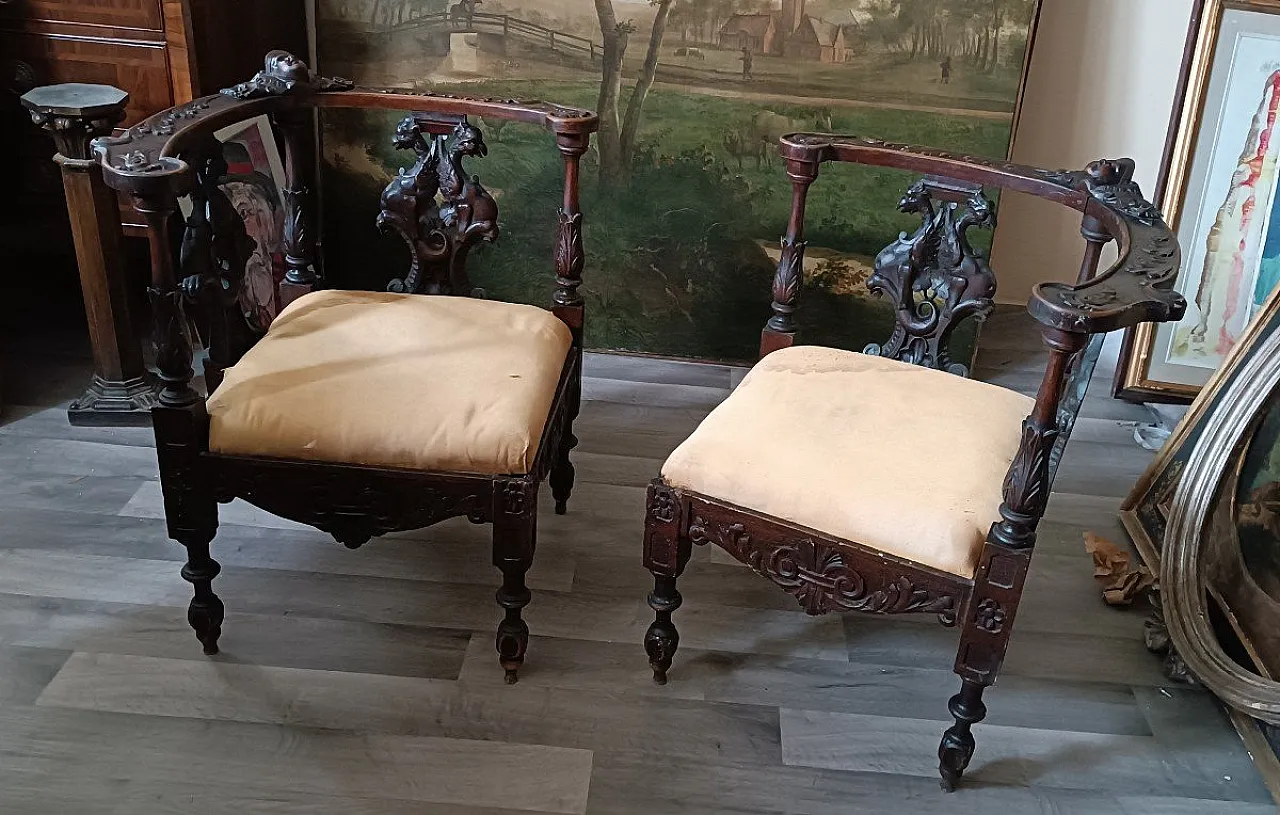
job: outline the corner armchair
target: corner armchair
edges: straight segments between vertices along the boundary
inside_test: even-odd
[[[971,726],[985,718],[982,694],[1000,672],[1053,479],[1095,366],[1104,334],[1146,321],[1178,320],[1186,301],[1171,288],[1181,260],[1177,239],[1134,183],[1131,160],[1100,161],[1079,172],[1050,171],[861,138],[793,133],[779,143],[793,191],[793,204],[773,288],[772,316],[761,334],[761,359],[739,386],[669,457],[648,490],[643,562],[655,578],[649,604],[656,614],[643,642],[657,683],[665,685],[680,638],[672,617],[683,601],[676,584],[695,547],[714,543],[796,598],[806,612],[928,613],[961,631],[954,667],[962,686],[948,706],[955,723],[943,734],[938,754],[943,790],[954,791],[976,748]],[[921,216],[920,228],[899,238],[878,255],[867,286],[892,304],[897,320],[890,338],[859,353],[797,344],[797,307],[803,283],[805,197],[824,164],[843,162],[900,169],[924,175],[903,196],[899,209]],[[985,258],[967,239],[971,229],[994,226],[995,212],[984,186],[1030,194],[1083,213],[1084,260],[1076,284],[1041,283],[1027,303],[1048,349],[1048,363],[1035,399],[966,377],[967,369],[949,353],[952,331],[964,319],[982,319],[992,311],[997,281]],[[1099,274],[1101,251],[1114,239],[1120,260]]]
[[[344,80],[316,76],[297,57],[275,50],[251,80],[153,116],[116,137],[99,138],[93,145],[108,185],[130,197],[148,225],[151,267],[150,294],[162,387],[153,417],[168,534],[187,549],[182,575],[195,589],[187,617],[206,653],[216,654],[225,610],[211,586],[220,569],[209,550],[218,525],[218,503],[240,498],[274,514],[318,528],[352,549],[387,532],[421,528],[458,515],[493,526],[493,563],[502,571],[496,648],[508,682],[516,682],[530,635],[520,613],[531,597],[524,578],[535,554],[538,487],[549,477],[557,513],[565,512],[574,481],[572,423],[579,409],[584,305],[578,290],[584,262],[577,170],[598,122],[593,113],[546,103],[361,89]],[[315,111],[327,108],[376,108],[406,111],[393,139],[412,159],[383,192],[377,226],[410,251],[407,273],[388,272],[387,292],[325,291],[318,252],[314,142]],[[558,216],[548,212],[548,226],[557,230],[551,310],[485,300],[466,275],[469,251],[499,236],[498,204],[466,167],[487,154],[483,133],[471,120],[480,117],[542,125],[563,158],[564,181]],[[220,128],[266,114],[284,146],[284,281],[267,281],[281,310],[274,320],[255,319],[248,265],[255,246],[224,187],[228,164],[215,134]],[[208,357],[203,367],[207,396],[193,387],[191,322],[198,326]]]

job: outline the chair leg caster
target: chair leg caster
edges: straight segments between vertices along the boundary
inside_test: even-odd
[[[653,680],[656,685],[663,686],[668,683],[667,671],[663,669],[651,666],[653,669]]]
[[[518,681],[518,673],[517,669],[505,669],[504,683],[508,685],[515,685]]]
[[[567,500],[556,500],[554,511],[556,515],[563,515],[567,514]]]

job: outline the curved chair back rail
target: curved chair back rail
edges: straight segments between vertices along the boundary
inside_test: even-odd
[[[1131,159],[1099,160],[1080,171],[1053,170],[851,136],[799,133],[782,137],[779,151],[787,163],[789,176],[797,187],[806,188],[817,176],[821,163],[844,162],[907,170],[935,178],[1025,193],[1075,209],[1084,215],[1083,234],[1090,244],[1080,279],[1075,285],[1054,282],[1037,284],[1028,303],[1029,312],[1044,325],[1075,333],[1104,333],[1144,322],[1179,319],[1187,303],[1172,287],[1182,260],[1176,239],[1157,208],[1146,200],[1133,178],[1134,163]],[[1101,246],[1112,239],[1118,243],[1119,258],[1113,266],[1099,274],[1096,269]]]
[[[283,141],[285,169],[283,246],[287,271],[279,295],[284,304],[312,290],[318,281],[314,114],[318,108],[361,108],[401,110],[409,113],[396,129],[395,145],[416,154],[417,162],[399,173],[384,192],[377,227],[402,236],[412,255],[408,273],[389,282],[392,292],[475,295],[466,273],[467,252],[478,242],[495,240],[499,234],[497,201],[468,172],[463,161],[487,154],[482,134],[467,117],[522,122],[543,127],[551,133],[565,165],[552,267],[557,287],[550,307],[571,330],[580,355],[584,305],[578,290],[584,263],[579,202],[579,162],[599,124],[595,113],[545,102],[356,88],[346,80],[317,76],[287,51],[268,53],[263,70],[248,81],[152,116],[115,137],[101,137],[92,144],[108,185],[131,196],[149,228],[152,265],[151,286],[162,388],[161,404],[188,405],[201,398],[190,388],[192,348],[185,334],[184,300],[197,305],[211,335],[205,373],[210,392],[256,340],[255,330],[247,330],[227,299],[241,284],[246,256],[244,230],[218,185],[227,168],[214,137],[221,128],[268,114]],[[190,195],[193,205],[178,246],[170,224],[180,196]]]

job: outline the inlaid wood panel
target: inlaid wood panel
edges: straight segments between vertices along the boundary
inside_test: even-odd
[[[85,23],[95,25],[159,30],[163,28],[160,0],[78,0],[12,0],[6,3],[0,3],[0,20],[47,21]]]

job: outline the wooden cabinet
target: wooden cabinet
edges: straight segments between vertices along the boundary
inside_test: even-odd
[[[121,128],[173,106],[247,79],[263,67],[263,55],[276,47],[307,55],[306,0],[0,0],[0,148],[14,170],[0,195],[0,257],[26,257],[25,266],[49,270],[66,267],[74,247],[68,224],[68,206],[83,219],[85,195],[113,195],[106,187],[90,189],[77,171],[68,182],[51,160],[55,151],[51,138],[33,123],[18,98],[35,87],[65,83],[110,85],[130,94]],[[90,256],[78,251],[81,283],[95,359],[94,380],[68,413],[72,423],[147,424],[154,397],[140,352],[138,319],[145,315],[145,268],[127,269],[117,248],[119,231],[109,223],[76,224],[81,244],[92,244]],[[120,212],[125,234],[145,235],[145,227],[130,203],[121,202]],[[0,277],[15,270],[0,263]]]
[[[261,68],[264,54],[275,47],[308,54],[304,0],[0,0],[0,71],[9,92],[4,103],[16,105],[16,97],[35,86],[71,82],[113,85],[131,94],[123,127],[151,114],[246,79]],[[46,161],[53,155],[50,141],[36,130],[34,138],[23,138],[18,151],[21,162]],[[27,189],[28,193],[60,196],[61,188],[56,175],[38,170],[22,174],[28,184],[47,185],[45,189]],[[142,227],[128,207],[122,211],[128,232],[135,232]]]

